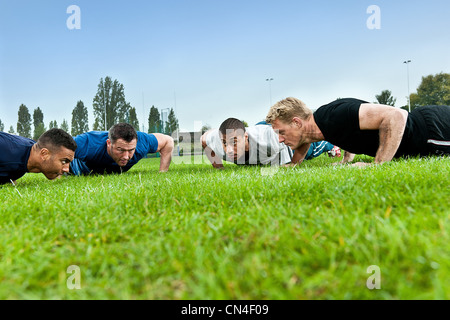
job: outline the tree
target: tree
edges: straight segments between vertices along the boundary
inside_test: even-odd
[[[34,131],[33,140],[37,141],[39,138],[46,130],[44,123],[38,123]]]
[[[375,96],[379,104],[389,105],[391,106],[395,106],[396,100],[397,99],[392,96],[392,92],[389,90],[383,90],[380,95],[377,95]]]
[[[209,124],[204,124],[206,125],[203,125],[201,129],[202,133],[203,134],[212,128],[211,127]]]
[[[99,129],[107,130],[116,123],[121,122],[125,122],[126,116],[129,111],[130,104],[126,102],[124,92],[124,86],[116,80],[112,81],[108,75],[105,79],[101,78],[98,87],[97,93],[93,100],[93,105],[95,120],[100,127]],[[106,126],[105,123],[105,108],[106,110]]]
[[[102,131],[102,128],[100,128],[100,123],[99,125],[98,119],[95,119],[93,126],[93,130],[96,131]]]
[[[88,118],[88,110],[84,105],[84,104],[81,100],[79,101],[78,101],[76,106],[73,110],[72,113],[71,130],[71,134],[72,136],[76,136],[89,131]]]
[[[11,125],[9,130],[8,133],[13,134],[15,134],[14,127]]]
[[[23,104],[21,104],[19,108],[18,115],[17,130],[17,134],[24,137],[31,138],[31,116],[27,107]]]
[[[57,122],[55,119],[54,121],[50,121],[49,125],[49,129],[58,128]]]
[[[130,107],[129,111],[129,115],[128,122],[130,124],[134,127],[136,131],[139,131],[139,122],[137,118],[137,116],[136,109],[134,107]]]
[[[246,121],[242,120],[241,120],[244,125],[244,127],[248,128],[246,127],[248,127],[248,123]]]
[[[437,105],[450,105],[450,74],[446,73],[440,73],[435,75],[430,75],[426,77],[422,77],[422,81],[417,90],[417,101],[414,101],[414,106]],[[413,103],[411,103],[411,110],[413,106]]]
[[[450,105],[450,74],[446,73],[440,73],[435,75],[430,75],[423,77],[421,83],[417,89],[417,93],[410,94],[410,99],[411,111],[418,107],[428,105]],[[408,105],[401,107],[404,109],[409,110]]]
[[[148,121],[149,126],[148,129],[148,133],[156,132],[160,132],[161,130],[161,125],[160,114],[157,108],[153,106],[152,106],[150,110]]]
[[[64,118],[63,120],[60,128],[61,129],[68,133],[69,131],[69,127],[67,122]]]
[[[34,129],[33,140],[37,141],[39,138],[46,130],[44,123],[44,116],[42,111],[39,107],[35,109],[33,115],[33,121]]]
[[[173,108],[171,108],[168,117],[168,119],[166,127],[166,134],[171,135],[174,131],[178,130],[179,126],[178,119],[177,119],[174,111]]]
[[[2,121],[1,120],[0,118],[0,131],[4,131],[4,125]]]

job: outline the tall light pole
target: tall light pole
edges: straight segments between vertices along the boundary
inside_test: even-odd
[[[408,100],[409,112],[411,112],[410,96],[409,81],[409,63],[412,61],[410,60],[405,60],[407,61],[402,62],[407,65],[407,75],[408,91]]]
[[[271,81],[275,80],[272,78],[267,78],[266,81],[269,82],[269,86],[270,100],[270,106],[272,106],[272,101],[271,86]]]

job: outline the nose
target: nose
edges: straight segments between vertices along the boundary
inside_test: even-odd
[[[133,152],[129,151],[126,151],[124,155],[124,159],[128,159],[127,160],[131,158],[131,153]]]
[[[232,146],[227,146],[226,151],[227,154],[232,155],[234,154],[234,150]]]
[[[281,135],[279,135],[279,143],[281,143],[285,141],[285,138]]]
[[[63,172],[68,173],[69,171],[69,163],[68,163],[64,165],[62,169]]]

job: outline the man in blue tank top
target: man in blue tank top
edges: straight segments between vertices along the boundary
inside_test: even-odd
[[[337,100],[321,107],[313,113],[303,102],[295,98],[287,98],[277,103],[270,109],[266,119],[279,133],[280,141],[297,150],[302,150],[315,141],[325,140],[345,150],[343,162],[352,162],[355,154],[363,154],[375,157],[374,163],[379,164],[401,157],[409,156],[450,155],[450,106],[425,106],[416,108],[410,113],[405,110],[379,104],[372,104],[361,100],[350,98]],[[353,165],[360,166],[369,165],[367,163],[358,162]]]
[[[171,160],[174,143],[172,137],[159,133],[149,134],[141,132],[137,132],[130,124],[120,123],[111,127],[109,131],[93,131],[85,133],[75,137],[78,148],[75,154],[75,158],[70,167],[70,172],[75,175],[122,173],[127,171],[140,160],[145,157],[149,153],[160,153],[160,172],[168,171]]]
[[[73,160],[75,151],[77,146],[73,138],[63,130],[54,128],[49,130],[40,136],[37,142],[30,139],[19,136],[9,134],[4,132],[0,132],[0,184],[13,183],[27,173],[43,173],[48,179],[52,180],[69,171],[69,163]]]

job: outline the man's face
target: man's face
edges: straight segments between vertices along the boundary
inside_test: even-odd
[[[107,142],[107,152],[111,157],[118,165],[122,167],[127,165],[134,155],[137,143],[137,139],[133,139],[132,141],[128,142],[122,139],[119,139],[113,143],[108,139]]]
[[[298,148],[303,142],[302,137],[303,135],[301,121],[299,118],[294,118],[290,123],[286,123],[276,119],[272,122],[272,126],[273,130],[278,133],[279,137],[279,142],[284,144],[288,146],[292,149]]]
[[[223,149],[228,159],[232,161],[235,161],[239,159],[243,156],[245,156],[245,152],[248,151],[248,135],[241,130],[227,130],[227,135],[221,135]]]
[[[51,180],[55,179],[61,175],[69,172],[69,166],[70,162],[74,159],[74,151],[71,150],[64,147],[60,147],[60,148],[53,152],[52,152],[45,148],[42,149],[43,155],[42,159],[41,172],[45,175],[47,179]]]

